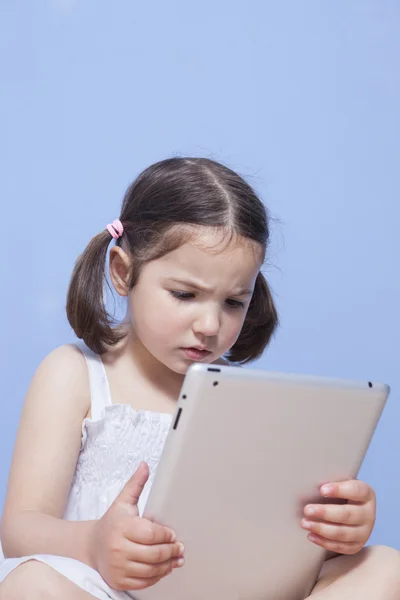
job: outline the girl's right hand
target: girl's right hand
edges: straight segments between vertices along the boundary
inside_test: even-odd
[[[183,545],[176,542],[176,535],[171,529],[152,522],[139,516],[137,504],[145,484],[149,476],[148,466],[142,462],[135,473],[126,484],[116,499],[107,511],[95,524],[91,538],[89,551],[92,565],[112,588],[123,591],[144,589],[153,585],[162,578],[171,573],[173,569],[183,565]]]

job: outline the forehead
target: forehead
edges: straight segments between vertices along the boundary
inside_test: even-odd
[[[190,276],[198,278],[209,285],[215,286],[224,284],[232,286],[241,285],[251,285],[256,277],[262,264],[263,253],[260,245],[253,241],[236,235],[228,236],[224,231],[207,228],[196,231],[192,237],[180,246],[155,261],[153,266],[160,270],[164,277],[173,276]]]

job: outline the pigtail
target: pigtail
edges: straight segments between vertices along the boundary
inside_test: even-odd
[[[89,348],[98,354],[104,353],[107,345],[115,345],[123,336],[110,326],[110,318],[105,306],[104,297],[105,267],[109,243],[112,238],[109,232],[105,230],[93,238],[76,262],[72,275],[67,296],[67,305],[66,309],[68,320],[77,337],[83,340]]]
[[[229,361],[244,364],[253,361],[260,357],[269,342],[279,323],[277,311],[271,292],[263,274],[260,272],[257,277],[252,299],[239,338],[226,356]]]

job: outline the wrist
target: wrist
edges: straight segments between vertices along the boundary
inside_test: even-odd
[[[97,535],[97,528],[98,520],[94,520],[90,521],[87,521],[87,528],[84,532],[84,537],[82,547],[82,561],[93,569],[98,570],[97,563],[96,555]]]

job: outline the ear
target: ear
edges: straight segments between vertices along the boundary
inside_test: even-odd
[[[118,294],[122,296],[128,296],[129,292],[129,285],[131,261],[126,252],[120,246],[113,246],[110,251],[109,264],[110,277],[114,287]]]

